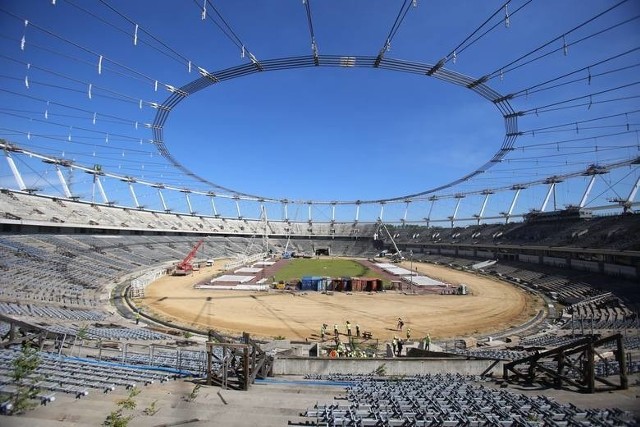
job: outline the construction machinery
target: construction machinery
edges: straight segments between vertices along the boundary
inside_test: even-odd
[[[186,275],[194,270],[194,266],[191,263],[201,245],[204,243],[204,240],[199,240],[193,248],[181,262],[177,264],[175,269],[173,273],[174,276],[182,276]]]

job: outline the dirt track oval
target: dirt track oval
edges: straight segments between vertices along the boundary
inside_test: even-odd
[[[194,290],[193,285],[220,271],[224,261],[215,266],[205,268],[189,276],[181,277],[166,276],[148,286],[145,297],[140,303],[145,310],[173,323],[205,329],[213,328],[222,332],[238,334],[244,332],[264,338],[283,337],[294,340],[317,340],[321,323],[328,323],[331,332],[335,323],[344,334],[346,321],[359,324],[362,331],[370,331],[376,339],[389,340],[399,333],[395,329],[397,318],[403,317],[406,327],[411,329],[411,338],[418,338],[428,334],[437,339],[470,336],[504,330],[527,321],[543,308],[543,301],[514,286],[491,278],[453,270],[441,266],[413,263],[420,273],[451,283],[467,283],[470,294],[465,296],[451,295],[406,295],[392,291],[372,294],[362,293],[349,294],[336,292],[331,295],[312,292],[306,292],[296,295],[274,291],[265,292]]]

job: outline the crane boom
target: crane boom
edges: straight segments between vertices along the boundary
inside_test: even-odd
[[[201,245],[203,244],[204,240],[200,239],[196,244],[183,260],[177,265],[177,269],[185,272],[193,270],[193,267],[191,263]]]
[[[391,241],[396,252],[395,251],[394,257],[395,257],[399,260],[403,259],[402,254],[395,241],[395,240],[383,222],[380,223],[381,226],[387,234]]]

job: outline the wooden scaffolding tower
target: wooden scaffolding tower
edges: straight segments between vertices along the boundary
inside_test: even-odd
[[[556,348],[505,364],[503,370],[503,376],[506,381],[520,381],[527,384],[542,383],[557,388],[574,388],[581,392],[592,393],[599,391],[619,390],[628,388],[626,357],[623,344],[623,338],[621,334],[616,334],[602,339],[596,335],[590,335],[571,343]],[[596,371],[596,358],[606,363],[617,364],[619,383],[614,382],[612,375],[598,375]],[[598,350],[611,343],[615,344],[613,361],[600,354]]]
[[[273,363],[273,358],[260,349],[257,343],[252,340],[248,333],[243,333],[242,343],[214,342],[207,342],[207,374],[206,385],[218,385],[224,389],[248,390],[250,385],[254,383],[256,378],[263,379],[270,375]]]

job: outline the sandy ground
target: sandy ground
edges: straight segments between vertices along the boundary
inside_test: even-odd
[[[411,338],[419,338],[429,333],[433,339],[468,336],[503,330],[522,323],[534,316],[543,306],[542,301],[513,286],[493,279],[429,264],[413,263],[413,268],[424,274],[453,284],[466,283],[471,294],[466,296],[448,295],[407,295],[393,291],[373,294],[359,293],[348,294],[335,292],[331,295],[309,292],[298,294],[272,290],[267,292],[225,291],[194,289],[194,283],[206,281],[215,274],[222,272],[223,261],[217,261],[215,266],[203,269],[189,276],[179,277],[163,277],[149,286],[144,299],[138,302],[144,309],[174,323],[231,333],[247,332],[259,337],[284,337],[294,340],[317,340],[321,323],[328,323],[330,331],[336,323],[342,333],[346,333],[345,322],[358,323],[362,331],[371,331],[375,339],[388,340],[393,338],[398,317],[402,317],[406,324],[401,338],[406,338],[406,328],[411,328]]]

